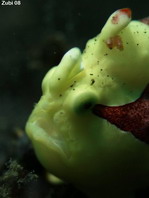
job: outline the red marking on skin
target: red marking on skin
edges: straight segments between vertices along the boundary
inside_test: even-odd
[[[132,14],[131,9],[127,8],[126,8],[122,9],[120,9],[120,12],[127,15],[130,19]]]
[[[115,47],[120,50],[122,51],[123,49],[123,45],[121,37],[119,35],[115,35],[117,36],[114,36],[110,38],[106,41],[106,43],[109,49],[113,49]]]
[[[111,22],[114,24],[118,24],[119,20],[119,15],[117,13],[114,17],[113,15]]]
[[[130,19],[131,17],[131,10],[129,8],[126,8],[118,10],[116,14],[115,15],[114,17],[113,15],[111,22],[114,24],[118,24],[120,16],[123,15],[127,15]]]
[[[98,104],[93,107],[93,113],[98,116],[107,120],[112,124],[116,125],[119,128],[124,131],[131,132],[134,136],[140,140],[144,141],[145,143],[149,144],[149,85],[145,90],[142,96],[134,102],[121,106],[113,106],[115,107],[106,106]]]
[[[139,21],[145,24],[149,25],[149,17],[147,17],[142,19]]]

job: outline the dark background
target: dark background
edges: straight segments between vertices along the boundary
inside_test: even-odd
[[[41,82],[45,74],[52,66],[57,65],[66,51],[73,47],[80,47],[82,51],[85,46],[86,41],[99,33],[111,13],[118,9],[128,7],[132,9],[133,15],[132,14],[133,19],[140,19],[149,16],[149,4],[147,1],[127,0],[114,0],[110,1],[100,0],[21,0],[21,5],[15,6],[0,6],[0,169],[10,157],[20,160],[26,151],[26,147],[28,144],[28,140],[24,133],[24,127],[28,117],[32,110],[35,103],[39,100],[41,93]]]
[[[40,86],[42,79],[51,66],[58,64],[64,53],[69,49],[76,46],[83,49],[87,40],[98,34],[111,13],[120,8],[127,7],[131,8],[133,12],[133,19],[139,19],[149,15],[148,4],[142,1],[130,0],[121,1],[79,0],[21,0],[21,6],[0,6],[0,130],[6,122],[7,127],[10,125],[23,127],[34,103],[37,102],[41,94]]]

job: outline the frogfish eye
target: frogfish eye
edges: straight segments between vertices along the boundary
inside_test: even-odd
[[[97,95],[94,92],[90,91],[84,91],[82,92],[81,92],[73,97],[72,106],[73,113],[74,112],[78,114],[81,114],[87,112],[97,103],[98,99]]]

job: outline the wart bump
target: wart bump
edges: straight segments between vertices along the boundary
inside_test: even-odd
[[[114,36],[110,38],[105,42],[109,49],[113,49],[115,47],[121,51],[124,49],[121,37],[119,35],[115,35],[117,36]]]

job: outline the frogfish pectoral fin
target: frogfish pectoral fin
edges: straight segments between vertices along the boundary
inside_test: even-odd
[[[134,136],[140,140],[145,142],[145,143],[149,144],[149,84],[144,91],[140,98],[135,101],[131,103],[120,106],[106,106],[99,104],[95,105],[92,110],[94,114],[100,117],[105,119],[110,122],[110,123],[115,125],[122,130],[127,132],[131,132]]]

